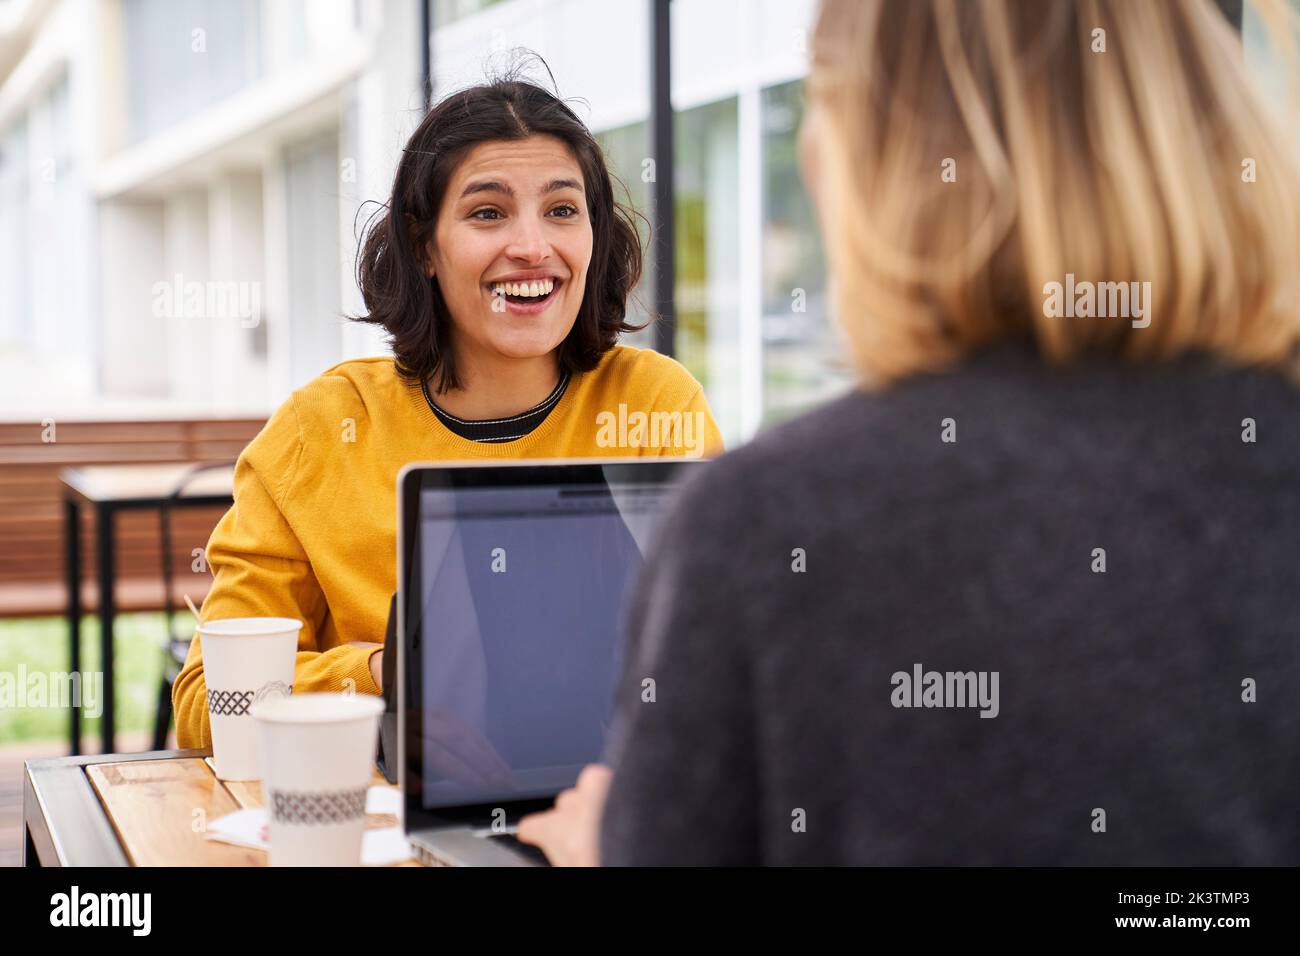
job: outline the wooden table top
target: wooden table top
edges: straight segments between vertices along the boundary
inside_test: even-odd
[[[220,782],[206,756],[152,756],[148,759],[133,759],[126,754],[119,760],[99,758],[80,767],[98,797],[98,810],[108,819],[130,866],[266,866],[267,852],[206,839],[206,823],[243,808],[255,808],[263,806],[260,782]],[[399,820],[392,814],[367,814],[367,829],[399,825]],[[397,790],[376,770],[372,784]],[[50,819],[45,822],[51,831],[65,826],[70,821]],[[81,813],[94,812],[83,806]],[[420,865],[412,861],[401,865]]]
[[[194,463],[174,464],[135,464],[82,466],[63,469],[60,475],[61,481],[88,502],[110,502],[151,501],[167,497],[179,481],[195,467]],[[229,497],[233,494],[234,466],[222,466],[196,475],[185,491],[186,498]]]

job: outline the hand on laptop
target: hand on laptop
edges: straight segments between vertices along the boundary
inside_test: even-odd
[[[613,770],[604,765],[592,764],[583,769],[574,788],[564,791],[558,796],[552,809],[524,817],[519,822],[516,836],[522,842],[540,847],[553,866],[599,866],[599,826]]]

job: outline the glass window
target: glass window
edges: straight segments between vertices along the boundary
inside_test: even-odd
[[[259,77],[260,61],[259,51],[261,0],[123,0],[127,73],[130,140],[137,143],[243,88]]]
[[[653,313],[653,258],[651,249],[649,219],[651,196],[651,184],[645,177],[645,161],[649,154],[647,123],[639,122],[596,134],[596,138],[605,154],[607,166],[613,179],[616,199],[641,214],[633,217],[640,234],[644,256],[642,276],[628,304],[627,322],[638,325],[645,323]],[[625,335],[621,342],[640,348],[653,348],[655,343],[654,325],[641,332]]]
[[[435,29],[474,14],[503,1],[501,0],[435,0],[433,9],[434,25]]]
[[[763,136],[763,327],[764,428],[804,411],[850,383],[852,377],[839,362],[830,324],[826,290],[826,264],[813,208],[798,172],[797,136],[802,114],[802,79],[765,89],[762,94]]]
[[[676,317],[675,356],[707,390],[711,408],[728,445],[737,442],[741,431],[739,275],[739,246],[737,98],[732,98],[676,113],[674,125],[675,149]]]
[[[735,290],[738,282],[737,133],[737,100],[733,98],[677,113],[674,118],[675,154],[676,311],[675,356],[708,391],[711,408],[728,442],[735,442],[739,433],[739,305]],[[645,164],[650,155],[647,123],[643,121],[597,134],[612,173],[626,186],[633,205],[647,220],[638,222],[644,250],[642,277],[628,310],[638,324],[654,312],[654,256],[649,225],[652,187]],[[622,340],[637,347],[654,348],[653,327]]]

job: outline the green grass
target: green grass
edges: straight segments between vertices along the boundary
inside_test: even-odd
[[[117,731],[124,732],[152,729],[158,685],[162,671],[162,649],[166,634],[162,613],[121,614],[115,618],[115,644],[114,667]],[[0,675],[12,675],[5,680],[15,686],[20,676],[19,665],[24,665],[26,675],[64,673],[69,669],[68,626],[62,616],[24,619],[0,620]],[[0,744],[67,739],[69,714],[67,707],[39,706],[6,706],[8,701],[0,700]],[[85,673],[99,670],[99,624],[97,616],[83,617],[81,632],[81,670]],[[83,715],[82,732],[84,739],[98,738],[100,719]],[[187,612],[175,616],[174,627],[192,629],[193,617]]]

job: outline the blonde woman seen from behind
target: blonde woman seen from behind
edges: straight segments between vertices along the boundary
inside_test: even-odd
[[[1300,736],[1300,595],[1291,572],[1300,535],[1300,282],[1300,187],[1293,132],[1282,129],[1247,79],[1239,40],[1209,0],[1170,3],[1123,0],[824,0],[815,33],[800,156],[828,250],[836,321],[860,374],[860,389],[717,460],[672,511],[638,582],[609,768],[589,774],[547,814],[522,821],[519,833],[566,861],[623,864],[1295,865],[1300,862],[1300,816],[1294,812]],[[1280,38],[1296,28],[1285,4],[1260,4]],[[653,704],[639,694],[648,675],[660,690]]]

